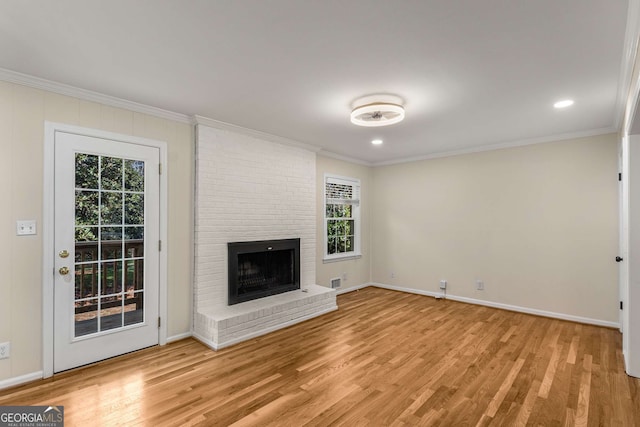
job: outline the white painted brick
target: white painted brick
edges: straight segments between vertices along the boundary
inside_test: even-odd
[[[222,344],[254,334],[260,334],[272,328],[307,317],[311,317],[327,310],[336,308],[335,300],[336,296],[335,291],[315,285],[311,285],[309,294],[293,292],[278,295],[225,308],[225,318],[220,318],[214,311],[208,310],[214,318],[201,313],[196,314],[196,327],[205,330],[198,332],[203,336],[210,337],[216,345]]]
[[[304,149],[270,142],[228,131],[219,130],[199,125],[197,135],[196,207],[194,296],[196,300],[196,311],[202,310],[213,314],[227,308],[227,273],[226,242],[262,240],[301,237],[301,284],[306,285],[315,283],[316,240],[315,207],[315,153]],[[213,333],[217,340],[222,338],[224,329],[259,319],[264,322],[266,318],[279,314],[272,321],[276,324],[291,320],[283,314],[292,309],[290,303],[273,307],[261,307],[251,315],[225,319],[213,324],[208,324],[197,317],[195,322],[196,332],[203,333],[199,329],[217,329]],[[264,328],[264,324],[252,323],[249,329]]]

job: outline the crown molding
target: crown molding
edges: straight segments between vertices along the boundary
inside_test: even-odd
[[[633,118],[629,114],[629,97],[637,97],[637,93],[631,93],[631,90],[635,90],[637,85],[632,82],[638,47],[638,40],[640,32],[640,0],[629,0],[623,52],[616,103],[614,113],[614,127],[619,129],[621,126],[630,127],[629,121]],[[635,108],[635,101],[632,107]],[[622,130],[626,132],[627,128]]]
[[[339,154],[322,149],[318,153],[318,155],[335,159],[355,164],[364,165],[362,166],[372,167],[374,164],[370,162],[355,158]]]
[[[166,110],[131,101],[68,85],[21,73],[5,69],[0,68],[0,80],[51,92],[101,104],[133,111],[183,123],[192,123],[191,117],[187,115]]]
[[[502,143],[474,147],[466,149],[455,150],[436,153],[426,155],[372,163],[374,167],[391,165],[411,162],[425,160],[469,154],[524,146],[545,143],[602,135],[614,133],[618,133],[618,128],[610,127],[585,131],[568,133],[545,137],[528,139]]]
[[[316,153],[320,151],[320,147],[264,132],[221,121],[197,115],[192,116],[192,123],[196,125],[202,125],[221,130],[224,130],[233,132],[259,139],[290,146],[305,149]]]
[[[625,40],[625,53],[622,73],[624,82],[619,86],[616,126],[585,131],[517,141],[443,152],[379,162],[371,162],[331,152],[314,145],[225,122],[197,115],[191,116],[123,99],[5,69],[0,68],[0,80],[81,99],[145,114],[178,122],[196,125],[200,124],[218,129],[230,131],[260,139],[308,150],[323,156],[369,167],[383,166],[495,150],[584,137],[594,136],[618,132],[620,123],[625,115],[628,98],[638,43],[638,32],[640,28],[640,0],[630,0],[629,15]]]

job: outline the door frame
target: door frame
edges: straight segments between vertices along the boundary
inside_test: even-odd
[[[623,259],[618,265],[619,302],[623,305],[624,309],[620,309],[619,314],[620,331],[622,334],[622,347],[623,357],[627,366],[628,364],[628,352],[630,335],[628,322],[629,306],[628,296],[629,292],[629,283],[631,259],[629,258],[630,246],[630,226],[629,222],[630,206],[630,196],[629,187],[631,175],[630,166],[630,138],[627,134],[620,139],[619,150],[619,171],[621,174],[619,181],[619,256]]]
[[[162,244],[159,263],[159,315],[161,320],[158,332],[159,345],[165,345],[167,341],[167,324],[168,302],[167,273],[167,215],[168,211],[167,194],[168,181],[167,160],[167,142],[156,140],[53,122],[45,121],[44,126],[43,212],[42,229],[43,252],[42,261],[42,313],[43,377],[47,378],[54,375],[54,310],[53,306],[54,288],[54,260],[55,256],[54,237],[54,192],[55,154],[55,136],[57,132],[61,132],[159,148],[161,169],[160,180],[160,224],[159,237]]]

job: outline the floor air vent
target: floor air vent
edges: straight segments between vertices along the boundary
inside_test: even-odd
[[[331,279],[330,284],[331,282],[331,288],[337,288],[341,287],[341,278],[337,277],[339,278],[335,278]]]

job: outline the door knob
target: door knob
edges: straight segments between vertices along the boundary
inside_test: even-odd
[[[619,256],[615,256],[617,257],[615,258],[616,262],[620,262],[623,261],[623,258]]]
[[[59,252],[59,256],[62,258],[67,258],[69,256],[69,252],[67,250],[63,250]]]
[[[59,273],[62,275],[67,275],[69,272],[69,268],[65,266],[66,267],[62,267],[59,269]]]

